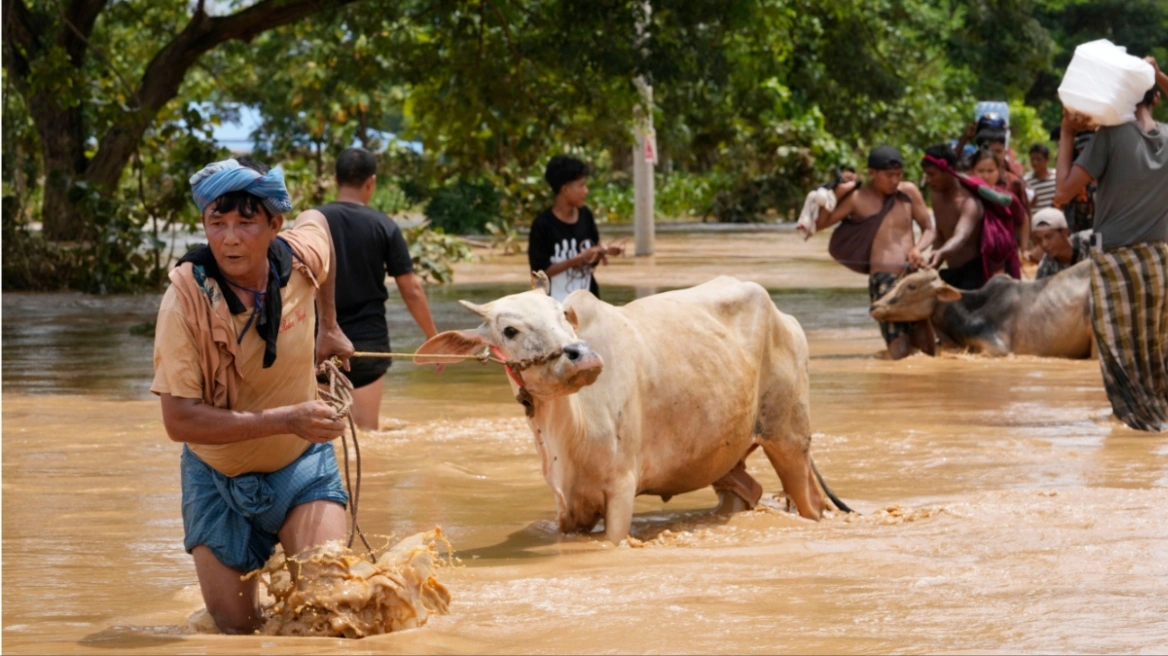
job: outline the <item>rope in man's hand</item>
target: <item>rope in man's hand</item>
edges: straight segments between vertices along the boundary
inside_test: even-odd
[[[318,388],[318,396],[332,407],[338,416],[345,417],[349,425],[349,433],[352,437],[356,463],[356,486],[352,485],[348,453],[348,437],[342,432],[342,439],[346,486],[349,490],[351,523],[346,547],[351,548],[356,536],[360,537],[366,548],[370,559],[373,560],[373,549],[358,524],[358,510],[361,482],[361,454],[356,431],[351,414],[353,386],[350,380],[339,371],[340,360],[334,357],[321,362],[318,368],[318,374],[326,376],[328,380],[327,389]]]

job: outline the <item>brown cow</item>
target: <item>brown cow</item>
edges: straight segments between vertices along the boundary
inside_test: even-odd
[[[1053,276],[1033,281],[1018,281],[1003,275],[995,276],[981,289],[974,291],[959,290],[946,284],[934,269],[923,269],[905,276],[885,295],[873,303],[870,310],[871,316],[879,321],[907,322],[928,318],[944,344],[998,356],[1010,354],[1071,358],[1086,358],[1092,354],[1093,337],[1090,321],[1090,261],[1084,261]]]

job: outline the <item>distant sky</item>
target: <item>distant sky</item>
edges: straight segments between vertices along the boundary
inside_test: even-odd
[[[213,137],[219,143],[233,151],[243,153],[251,152],[253,145],[251,135],[260,125],[262,120],[258,111],[250,106],[239,106],[239,120],[234,122],[226,122],[213,128]],[[419,153],[423,152],[423,145],[419,142],[400,142],[409,148]],[[396,134],[385,132],[380,134],[383,143],[389,143],[397,140]],[[359,145],[358,141],[352,145]]]

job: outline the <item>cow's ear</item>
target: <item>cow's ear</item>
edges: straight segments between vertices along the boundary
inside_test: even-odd
[[[947,284],[943,283],[937,295],[937,299],[942,302],[954,302],[962,298],[962,292],[959,290]]]
[[[574,308],[565,308],[565,318],[570,325],[571,325],[573,329],[577,329],[579,326],[579,321],[576,313]]]
[[[485,320],[489,319],[490,311],[490,304],[478,305],[464,300],[460,300],[459,303],[465,308],[479,316]]]
[[[551,294],[551,287],[550,282],[545,272],[541,271],[533,271],[531,275],[532,290],[541,290],[546,294],[550,296]]]
[[[428,340],[416,351],[417,356],[414,361],[418,364],[449,363],[447,358],[427,358],[426,355],[448,355],[471,356],[478,355],[489,343],[478,330],[444,331]]]

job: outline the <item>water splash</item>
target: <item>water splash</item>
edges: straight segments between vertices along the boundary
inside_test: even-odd
[[[267,619],[259,633],[263,635],[361,638],[423,626],[433,614],[446,614],[452,595],[436,576],[439,571],[452,565],[452,547],[439,529],[409,537],[386,551],[373,562],[334,540],[287,559],[280,548],[262,569],[248,575],[259,577],[273,600],[264,609]],[[299,570],[294,578],[291,569]]]

